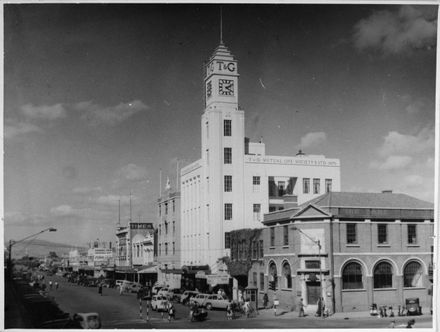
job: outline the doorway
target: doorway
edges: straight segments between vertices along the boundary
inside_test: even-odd
[[[314,305],[318,303],[318,300],[320,296],[320,283],[318,282],[308,282],[306,283],[307,289],[307,301],[309,305]]]

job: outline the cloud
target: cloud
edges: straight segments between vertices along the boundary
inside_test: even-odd
[[[430,49],[434,46],[436,41],[437,21],[434,15],[426,8],[422,10],[421,7],[407,6],[401,6],[399,10],[393,11],[386,10],[374,12],[370,17],[360,20],[355,26],[353,40],[355,45],[359,50],[372,49],[376,49],[387,55],[400,53],[416,49],[426,48]],[[436,7],[432,6],[430,11],[436,11]]]
[[[129,164],[125,166],[124,166],[118,171],[118,175],[122,177],[122,178],[126,180],[133,181],[146,180],[148,173],[146,168],[133,164]]]
[[[401,134],[395,131],[391,131],[384,139],[384,143],[378,150],[379,154],[383,157],[399,154],[410,155],[426,152],[434,152],[435,142],[435,132],[433,127],[429,128],[423,128],[420,132],[415,135],[409,135]]]
[[[37,126],[29,123],[21,122],[6,121],[7,123],[5,124],[4,131],[4,135],[5,139],[10,139],[31,133],[40,133],[43,131]]]
[[[377,161],[374,161],[370,163],[370,167],[381,170],[392,170],[403,169],[407,167],[412,161],[412,158],[409,156],[403,156],[394,155],[387,157],[385,161],[381,162]]]
[[[4,218],[5,224],[5,226],[25,226],[44,225],[46,226],[50,224],[49,223],[47,219],[42,216],[38,215],[33,215],[26,213],[14,211],[8,211],[10,212],[5,212]]]
[[[299,146],[302,149],[314,147],[319,145],[323,143],[327,140],[327,136],[325,132],[310,132],[301,138],[301,142]]]
[[[405,176],[403,180],[405,185],[409,187],[416,187],[424,184],[424,178],[421,176],[416,174],[412,174],[410,175]]]
[[[50,106],[45,105],[41,106],[34,106],[31,104],[26,104],[21,107],[23,114],[28,118],[32,119],[51,120],[55,120],[61,118],[65,118],[67,113],[65,109],[62,104],[57,104]]]
[[[121,103],[115,106],[105,107],[94,103],[90,101],[86,101],[78,103],[72,106],[73,109],[82,113],[81,118],[92,126],[106,125],[111,126],[115,126],[129,118],[135,114],[149,109],[149,107],[139,100],[135,100],[127,103]]]
[[[95,203],[103,205],[112,206],[118,206],[120,200],[121,207],[123,205],[128,205],[130,202],[130,196],[128,195],[107,195],[105,196],[101,196],[95,199],[94,200]],[[138,197],[133,195],[132,194],[131,199],[132,203],[136,202],[138,199]]]
[[[92,194],[98,192],[102,192],[102,188],[100,187],[78,187],[71,190],[76,194]]]
[[[50,212],[53,216],[60,217],[65,217],[78,216],[79,214],[79,212],[75,209],[74,209],[69,205],[60,205],[60,206],[52,208],[51,208]]]

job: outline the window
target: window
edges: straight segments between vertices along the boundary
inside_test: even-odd
[[[286,262],[285,262],[283,266],[283,267],[284,287],[289,289],[292,288],[292,280],[290,264]]]
[[[208,195],[210,190],[208,189],[210,189],[209,184],[209,177],[206,177],[206,183],[207,193]]]
[[[224,208],[225,212],[224,210],[225,216],[225,220],[232,220],[232,204],[230,203],[225,203]]]
[[[308,178],[304,178],[303,181],[303,192],[304,194],[308,194],[310,191],[310,179]]]
[[[161,244],[159,244],[159,257],[161,254]]]
[[[355,262],[351,262],[345,266],[342,277],[343,289],[363,289],[362,274],[362,268],[360,264]]]
[[[161,225],[159,225],[159,235],[161,235]]]
[[[404,287],[422,287],[422,279],[423,271],[421,266],[419,262],[412,261],[407,264],[404,269]]]
[[[263,259],[262,258],[264,257],[264,253],[263,240],[260,240],[259,243],[259,258]]]
[[[168,224],[166,221],[164,225],[165,225],[165,234],[168,234]]]
[[[416,225],[412,224],[408,224],[407,227],[408,240],[408,244],[416,244],[417,242],[417,236],[416,229]]]
[[[278,181],[278,196],[280,197],[284,196],[286,192],[285,189],[285,182],[283,181]]]
[[[159,211],[159,218],[161,215],[161,206],[159,203],[158,213]]]
[[[285,246],[289,245],[288,230],[288,225],[284,225],[286,226],[283,226],[283,245]]]
[[[386,244],[387,242],[387,224],[378,224],[378,243],[381,244]]]
[[[320,192],[320,179],[316,178],[314,178],[313,181],[313,193],[315,194],[319,194]]]
[[[253,176],[253,192],[259,192],[260,190],[260,176]]]
[[[165,255],[168,255],[168,243],[165,243]]]
[[[269,281],[273,282],[274,284],[274,289],[276,290],[278,288],[277,281],[278,281],[277,274],[277,270],[276,266],[274,262],[273,261],[269,267]]]
[[[224,178],[224,191],[227,192],[232,192],[232,176],[230,175],[225,175]]]
[[[261,204],[253,204],[253,219],[254,221],[258,221],[260,220]]]
[[[305,268],[308,269],[319,269],[320,267],[320,261],[318,260],[309,260],[305,261]]]
[[[275,246],[275,229],[276,228],[272,227],[270,229],[270,245],[271,247]]]
[[[174,211],[175,213],[175,200],[172,200],[173,213]]]
[[[206,164],[209,165],[209,149],[206,149]]]
[[[232,162],[232,148],[224,148],[224,164],[231,164]]]
[[[260,273],[260,290],[264,290],[264,285],[265,287],[264,282],[264,273]]]
[[[256,288],[257,286],[257,272],[253,272],[253,284]]]
[[[346,232],[347,244],[353,244],[357,243],[357,225],[353,223],[351,223],[346,225]]]
[[[175,221],[172,222],[173,226],[173,236],[175,233],[175,229],[176,231],[175,226]]]
[[[230,234],[231,233],[227,232],[225,234],[225,248],[227,249],[229,248],[230,250],[231,246],[230,239]]]
[[[232,131],[231,129],[232,125],[231,127],[232,121],[230,120],[224,120],[224,136],[231,136]]]
[[[209,122],[206,122],[206,136],[209,140]]]
[[[378,264],[374,270],[374,288],[391,288],[392,286],[392,268],[390,264],[386,262],[382,262]]]
[[[277,210],[276,206],[269,206],[269,212],[273,212]]]
[[[256,241],[252,241],[251,246],[252,255],[252,259],[257,259],[258,250],[257,245],[258,243]]]
[[[165,203],[165,213],[167,216],[168,212],[168,203]]]
[[[331,192],[332,190],[332,179],[325,179],[325,183],[326,193]]]
[[[172,254],[175,255],[175,242],[172,242]]]

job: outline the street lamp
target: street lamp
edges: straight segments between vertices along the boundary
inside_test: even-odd
[[[299,232],[310,240],[316,245],[318,246],[319,267],[320,283],[320,298],[318,302],[318,303],[321,302],[321,306],[319,309],[321,318],[323,318],[323,310],[321,298],[322,297],[323,285],[322,287],[323,281],[322,269],[321,260],[321,243],[319,239],[315,240],[305,233],[300,229],[296,227],[292,227],[292,229],[297,231]]]
[[[58,229],[51,227],[44,229],[39,232],[28,236],[22,239],[17,241],[9,240],[8,251],[8,275],[9,277],[12,276],[12,246],[16,244],[24,241],[30,238],[37,236],[42,233],[47,231],[52,232],[58,231],[56,230]]]

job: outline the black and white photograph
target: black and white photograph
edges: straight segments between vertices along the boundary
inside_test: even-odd
[[[437,26],[439,9],[437,1],[366,2],[166,3],[71,3],[63,2],[3,3],[3,258],[2,323],[5,329],[371,329],[416,328],[434,332],[438,327],[438,176]]]

